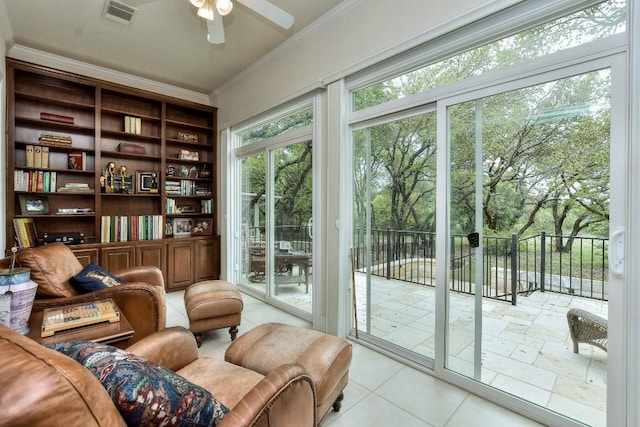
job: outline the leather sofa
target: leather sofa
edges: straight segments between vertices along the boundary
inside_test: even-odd
[[[198,349],[193,335],[183,327],[171,327],[144,337],[125,350],[162,365],[207,390],[230,410],[217,426],[224,427],[257,426],[262,427],[310,427],[316,424],[316,393],[313,382],[302,366],[297,364],[282,365],[265,375],[224,361],[198,356]],[[60,426],[125,426],[124,421],[100,382],[86,369],[74,360],[55,351],[40,345],[8,328],[0,325],[0,352],[2,359],[0,366],[0,426],[22,425],[55,427]]]
[[[156,331],[163,329],[166,325],[165,293],[164,280],[161,270],[150,266],[138,267],[112,272],[116,276],[125,280],[129,283],[79,295],[68,280],[81,271],[83,266],[68,247],[60,242],[47,245],[18,250],[16,266],[31,268],[31,278],[38,286],[32,312],[42,311],[46,308],[51,308],[111,298],[118,306],[135,331],[134,335],[127,340],[114,344],[120,347],[125,347]],[[9,268],[11,258],[3,258],[0,262],[0,268]]]

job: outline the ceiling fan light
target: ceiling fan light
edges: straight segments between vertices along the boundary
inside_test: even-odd
[[[207,20],[211,20],[211,22],[214,18],[214,14],[212,6],[210,2],[209,1],[205,1],[204,5],[198,9],[197,14],[199,16]]]
[[[194,6],[198,8],[202,8],[205,3],[205,0],[190,0],[190,3]]]
[[[231,12],[233,8],[233,3],[229,0],[216,0],[216,7],[218,11],[221,16],[225,16]]]

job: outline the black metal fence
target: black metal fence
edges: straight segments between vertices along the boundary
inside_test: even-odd
[[[482,295],[486,297],[510,302],[515,305],[519,294],[528,294],[535,291],[552,292],[608,301],[607,283],[608,271],[607,255],[609,239],[593,237],[573,237],[541,234],[520,239],[515,234],[510,237],[483,237],[482,242]],[[356,230],[354,240],[356,269],[363,272],[367,265],[372,275],[435,287],[435,233],[386,229],[388,230],[373,230],[368,237],[364,230]],[[476,249],[472,248],[464,235],[454,235],[451,239],[450,290],[475,295],[476,283]],[[573,240],[568,250],[558,251],[569,239]]]
[[[276,226],[274,230],[275,234],[274,239],[276,242],[283,241],[289,242],[291,246],[291,250],[308,253],[312,253],[312,245],[311,230],[309,226],[303,225],[288,225],[284,226]],[[265,231],[264,227],[252,227],[247,230],[248,235],[244,237],[249,241],[249,245],[264,244],[265,235]]]
[[[536,291],[551,292],[608,301],[607,281],[608,275],[608,239],[595,237],[573,237],[541,233],[536,235],[518,239],[516,235],[509,237],[482,237],[482,293],[484,297],[516,303],[518,296]],[[428,286],[435,286],[436,268],[436,233],[387,229],[383,230],[375,229],[367,237],[365,230],[357,229],[354,234],[355,268],[363,272],[367,266],[373,275]],[[450,290],[475,295],[476,283],[476,250],[470,246],[466,235],[453,235],[451,239]],[[312,252],[311,230],[307,225],[275,226],[275,241],[289,241],[292,250],[308,253]],[[264,243],[264,229],[252,226],[245,237],[252,244]],[[573,241],[568,250],[559,252],[558,248],[565,246],[569,238]]]

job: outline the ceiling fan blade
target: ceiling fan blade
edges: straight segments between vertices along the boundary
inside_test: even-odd
[[[225,38],[223,22],[222,16],[218,12],[214,6],[214,20],[212,21],[207,20],[208,36],[208,41],[213,44],[221,44],[225,42]]]
[[[290,14],[266,0],[236,0],[240,3],[285,29],[290,29],[294,22],[294,17]]]

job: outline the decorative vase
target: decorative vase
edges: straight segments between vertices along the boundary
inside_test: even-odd
[[[24,335],[29,333],[28,323],[37,290],[37,283],[30,279],[30,269],[25,268],[0,269],[0,323]]]

